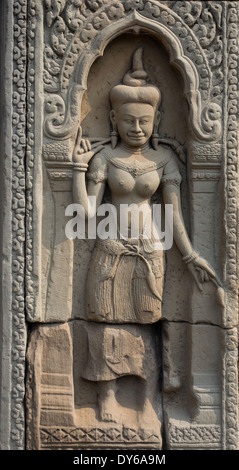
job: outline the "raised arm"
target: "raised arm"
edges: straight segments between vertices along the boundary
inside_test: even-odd
[[[79,135],[77,139],[73,155],[73,203],[81,204],[84,209],[87,218],[90,218],[94,216],[98,208],[101,203],[105,188],[105,183],[107,175],[107,164],[104,158],[100,155],[100,151],[104,147],[101,145],[92,150],[89,140],[83,139]],[[86,173],[90,167],[90,171],[88,174],[88,184],[86,184]]]

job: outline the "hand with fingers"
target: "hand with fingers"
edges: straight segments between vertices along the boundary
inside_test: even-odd
[[[203,258],[199,256],[187,263],[187,266],[195,281],[200,291],[202,292],[202,284],[216,278],[216,275],[214,271],[209,265],[207,261]]]
[[[213,269],[205,259],[199,256],[195,256],[193,259],[186,263],[189,270],[193,277],[198,288],[200,292],[203,292],[203,283],[208,282],[212,282],[216,286],[217,292],[217,301],[220,305],[224,306],[224,291],[221,283]]]
[[[75,164],[79,164],[88,165],[89,162],[93,156],[101,150],[102,150],[103,146],[101,145],[96,146],[98,147],[92,148],[91,144],[89,140],[85,138],[82,138],[82,131],[81,126],[78,131],[78,132],[74,149],[73,154],[73,163]]]

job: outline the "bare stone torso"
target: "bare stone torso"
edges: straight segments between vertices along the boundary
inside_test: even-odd
[[[150,199],[157,190],[160,184],[164,169],[170,158],[168,149],[161,147],[157,152],[147,145],[143,148],[132,150],[130,151],[122,145],[113,151],[108,146],[100,156],[103,169],[107,174],[107,180],[111,193],[111,201],[119,214],[120,207],[124,204],[130,205],[135,203],[139,208],[142,204],[150,206]]]

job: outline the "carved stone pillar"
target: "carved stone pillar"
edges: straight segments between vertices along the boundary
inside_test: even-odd
[[[47,290],[46,294],[45,321],[66,321],[71,318],[72,310],[72,294],[73,272],[73,256],[74,250],[73,245],[73,241],[68,239],[65,234],[65,211],[67,206],[72,203],[72,167],[71,163],[65,162],[61,163],[57,162],[46,162],[46,166],[51,186],[54,204],[54,211],[53,215],[54,231],[53,247],[50,264]]]

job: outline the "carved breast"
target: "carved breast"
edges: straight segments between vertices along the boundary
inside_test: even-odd
[[[135,176],[136,170],[133,174],[133,169],[130,168],[129,171],[110,166],[108,174],[108,183],[111,190],[114,195],[122,195],[130,194],[133,192],[144,199],[149,198],[154,194],[158,187],[161,179],[162,169],[147,172],[146,170],[142,175]]]

